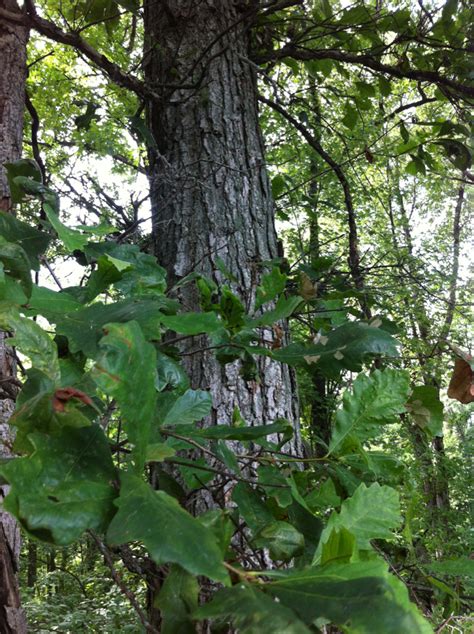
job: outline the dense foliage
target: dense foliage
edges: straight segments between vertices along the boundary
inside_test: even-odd
[[[33,631],[158,631],[150,622],[150,609],[161,611],[161,633],[194,632],[197,624],[210,621],[213,631],[296,633],[339,631],[419,634],[454,625],[467,633],[474,571],[470,530],[473,360],[468,351],[471,261],[467,249],[468,184],[472,181],[468,105],[473,96],[466,53],[468,34],[467,6],[450,0],[443,6],[313,2],[267,3],[253,23],[252,60],[260,79],[261,122],[285,255],[259,264],[259,284],[250,310],[240,298],[233,271],[220,259],[220,283],[196,270],[172,283],[152,253],[142,173],[146,173],[146,149],[156,143],[142,117],[141,100],[149,86],[131,84],[130,73],[141,65],[141,9],[136,2],[42,3],[41,11],[28,13],[35,34],[30,44],[28,156],[6,166],[16,214],[0,213],[0,328],[11,334],[20,369],[17,404],[9,423],[16,429],[13,458],[3,462],[0,473],[11,489],[4,505],[25,530],[22,569],[25,602]],[[303,448],[298,454],[299,433],[285,420],[264,420],[250,427],[236,408],[231,426],[208,424],[213,404],[209,392],[194,388],[187,358],[206,349],[224,366],[233,363],[248,384],[259,383],[258,359],[268,358],[292,366],[298,378]],[[82,44],[86,41],[123,68],[124,78],[102,66]],[[201,311],[189,310],[177,290],[193,288]],[[39,12],[74,35],[70,41],[43,24]]]

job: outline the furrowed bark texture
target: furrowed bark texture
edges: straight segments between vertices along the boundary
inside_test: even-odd
[[[248,310],[252,308],[264,261],[277,256],[277,242],[269,182],[264,162],[264,150],[258,122],[256,83],[252,68],[244,59],[248,56],[249,30],[242,14],[242,4],[228,0],[172,0],[165,2],[145,2],[145,70],[147,83],[161,83],[162,100],[148,103],[148,123],[158,146],[150,151],[150,179],[156,254],[174,282],[193,271],[199,271],[220,283],[224,282],[217,263],[219,257],[238,280],[232,284]],[[239,364],[235,363],[222,367],[206,352],[186,355],[193,386],[210,389],[215,407],[209,424],[230,424],[236,406],[250,425],[271,422],[280,417],[286,418],[295,425],[294,452],[300,449],[293,377],[288,368],[266,359],[259,362],[260,382],[246,382],[239,375]],[[193,284],[179,291],[182,301],[191,309],[198,309],[198,298]],[[191,352],[209,344],[206,339],[195,337],[187,351]],[[269,328],[261,335],[269,342],[275,337]]]
[[[26,45],[28,37],[27,29],[20,25],[10,24],[0,20],[0,210],[10,211],[11,203],[4,163],[16,160],[21,156],[26,69]],[[17,578],[17,571],[20,543],[19,531],[13,517],[2,511],[0,506],[0,633],[5,634],[21,634],[27,630],[24,614],[21,608]],[[7,333],[0,333],[0,457],[10,456],[11,436],[8,420],[14,407],[16,366],[14,358],[6,345]],[[0,8],[18,12],[17,2],[10,0],[0,0]],[[0,487],[0,504],[7,492],[7,487]]]

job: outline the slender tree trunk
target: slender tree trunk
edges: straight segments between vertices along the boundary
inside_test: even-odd
[[[82,559],[82,564],[81,568],[87,573],[91,573],[94,569],[95,563],[99,556],[97,546],[93,540],[88,536],[87,536],[83,544]]]
[[[451,273],[449,277],[449,295],[445,316],[441,327],[437,333],[434,330],[435,326],[428,316],[424,302],[419,290],[416,286],[417,272],[415,264],[410,222],[399,186],[395,191],[400,210],[401,224],[409,258],[407,267],[411,280],[411,302],[406,301],[407,309],[412,321],[412,326],[419,340],[424,342],[426,351],[442,344],[449,334],[455,312],[459,265],[462,209],[464,201],[464,185],[460,185],[453,217],[452,237],[453,237]],[[450,508],[449,475],[443,437],[435,437],[430,446],[423,434],[418,430],[412,435],[415,451],[421,462],[424,473],[423,489],[428,502],[433,530],[439,530],[440,526],[444,527],[445,536],[449,536],[451,530],[447,515]],[[420,350],[419,355],[419,364],[425,385],[439,388],[441,383],[441,367],[428,368],[425,357]],[[392,233],[395,249],[399,249],[392,221]]]
[[[145,67],[147,81],[163,85],[183,85],[180,89],[161,87],[162,101],[148,104],[148,123],[158,146],[150,151],[150,174],[154,237],[157,257],[174,282],[192,271],[199,271],[219,283],[224,281],[218,265],[219,257],[237,279],[232,285],[248,310],[252,308],[264,261],[277,257],[277,240],[274,226],[273,207],[258,120],[256,83],[253,70],[246,60],[249,44],[247,25],[241,13],[237,3],[230,0],[171,0],[163,3],[150,0],[145,3],[146,60]],[[245,382],[240,376],[238,362],[222,367],[208,353],[188,355],[188,369],[194,386],[211,390],[214,405],[210,424],[230,424],[236,406],[249,424],[260,424],[284,417],[295,425],[295,451],[300,449],[293,377],[287,367],[266,359],[259,361],[259,380]],[[179,291],[182,301],[190,308],[198,309],[198,296],[192,284]],[[190,343],[191,351],[209,345],[204,338],[196,338]],[[262,334],[266,341],[274,339],[273,331],[269,329]]]
[[[328,382],[314,364],[311,374],[312,395],[311,410],[311,429],[313,449],[320,458],[327,453],[331,435],[331,410],[329,405]],[[320,250],[319,229],[317,183],[313,180],[309,188],[308,194],[312,205],[309,227],[309,259],[311,267],[316,267],[318,260],[321,256]],[[318,162],[315,157],[312,161],[312,171],[317,172],[318,168]]]
[[[47,572],[55,572],[57,568],[56,563],[56,550],[52,547],[48,553],[47,552],[46,560],[46,564]]]
[[[36,584],[37,580],[37,569],[38,565],[37,548],[37,543],[29,539],[28,545],[27,556],[27,584],[28,588],[34,588]]]
[[[311,414],[311,428],[313,448],[319,457],[326,455],[329,445],[331,434],[331,409],[329,405],[328,380],[318,371],[317,364],[313,364],[311,374],[312,393]],[[319,172],[320,165],[315,152],[310,161],[310,170],[313,177],[308,189],[308,195],[311,207],[309,215],[309,262],[311,267],[315,269],[321,256],[320,243],[319,208],[319,183],[313,176]],[[315,83],[311,81],[311,89],[310,94],[313,111],[314,126],[313,134],[319,145],[321,140],[321,121],[320,104]],[[315,294],[319,294],[317,288]]]
[[[11,211],[11,201],[3,163],[20,159],[21,154],[25,97],[27,30],[22,26],[0,20],[0,210]],[[18,528],[13,518],[8,514],[0,510],[0,633],[5,634],[18,634],[26,631],[26,622],[20,603],[17,575],[20,541]],[[16,370],[15,359],[6,345],[7,333],[0,333],[0,458],[10,455],[11,435],[8,420],[14,407],[15,388],[14,381]],[[19,10],[15,0],[0,0],[0,8],[15,11]],[[0,490],[0,502],[5,496],[7,487],[3,486]]]

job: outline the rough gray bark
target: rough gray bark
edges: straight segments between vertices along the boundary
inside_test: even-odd
[[[250,312],[255,302],[255,291],[262,273],[262,262],[278,256],[271,192],[265,165],[264,150],[258,119],[256,80],[251,66],[247,61],[249,45],[249,8],[254,3],[238,3],[231,0],[146,0],[145,5],[145,53],[144,66],[146,82],[160,92],[160,99],[147,102],[148,124],[157,146],[149,149],[151,195],[155,252],[160,262],[167,270],[171,281],[175,282],[193,271],[198,271],[221,285],[224,281],[217,262],[219,257],[235,277],[232,287]],[[230,424],[236,407],[249,425],[270,423],[279,418],[286,418],[294,425],[295,435],[290,451],[301,454],[294,375],[286,367],[265,358],[258,361],[259,381],[242,380],[238,361],[222,367],[206,349],[210,342],[203,336],[183,343],[187,368],[193,386],[210,390],[213,401],[212,413],[206,425]],[[192,283],[179,289],[179,298],[187,308],[197,310],[200,302]],[[203,492],[193,499],[191,511],[199,513],[216,502]],[[161,584],[160,572],[150,581],[150,605]],[[150,620],[160,630],[160,615],[156,609],[150,609]],[[270,344],[276,336],[272,329],[266,329],[261,335]]]
[[[25,27],[0,20],[0,210],[10,211],[11,207],[9,191],[3,164],[21,157],[26,71],[26,47],[28,33]],[[20,603],[18,584],[16,575],[18,564],[20,541],[18,528],[13,518],[8,514],[2,511],[0,506],[0,633],[5,634],[20,634],[26,631],[26,622]],[[11,438],[8,420],[14,407],[15,385],[15,362],[6,345],[6,333],[0,333],[0,458],[10,454]],[[0,8],[14,12],[19,10],[15,0],[0,0]],[[6,487],[0,487],[0,503],[6,494]]]
[[[273,207],[258,119],[256,83],[253,70],[247,60],[249,44],[248,3],[238,3],[231,0],[172,0],[165,2],[145,1],[145,70],[147,83],[159,86],[162,99],[148,102],[148,123],[158,146],[150,151],[150,181],[156,254],[174,282],[192,271],[199,271],[220,283],[224,282],[216,262],[219,257],[238,280],[233,285],[248,310],[252,308],[262,268],[261,263],[277,256],[277,240],[274,225]],[[260,382],[248,382],[240,379],[238,362],[222,368],[208,352],[188,355],[188,368],[194,386],[211,390],[214,405],[211,424],[229,424],[236,406],[249,424],[264,424],[282,416],[295,425],[294,452],[300,449],[293,377],[288,368],[266,359],[259,362]],[[192,309],[198,306],[196,291],[189,286],[179,291],[182,301]],[[196,337],[190,345],[191,352],[209,344]],[[274,338],[273,330],[269,329],[261,334],[268,342]]]

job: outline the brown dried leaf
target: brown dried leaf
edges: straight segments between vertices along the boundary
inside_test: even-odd
[[[314,299],[317,294],[317,285],[314,284],[306,273],[300,272],[299,294],[306,300]]]
[[[273,327],[274,339],[271,348],[274,349],[278,349],[282,347],[282,343],[284,335],[284,331],[283,330],[278,324],[274,324]]]
[[[365,146],[364,152],[366,160],[370,163],[374,163],[374,156],[370,150],[366,147]]]
[[[457,400],[464,404],[468,404],[474,401],[474,373],[469,363],[464,358],[456,358],[455,365],[447,393],[449,398]]]
[[[67,402],[72,399],[76,399],[79,400],[86,405],[93,405],[93,401],[88,395],[81,391],[71,387],[67,387],[65,388],[60,388],[55,391],[53,398],[53,409],[58,412],[64,412]]]

